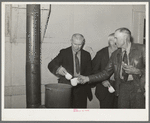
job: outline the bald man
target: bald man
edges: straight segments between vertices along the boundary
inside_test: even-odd
[[[79,77],[77,76],[83,75],[87,76],[91,74],[91,58],[90,54],[86,51],[82,49],[85,43],[84,35],[77,33],[75,34],[73,34],[71,40],[71,47],[69,47],[65,49],[60,50],[60,53],[48,64],[48,68],[50,71],[50,72],[59,77],[58,82],[59,83],[70,84],[70,81],[65,78],[65,74],[68,72],[69,73],[74,77]],[[87,97],[91,102],[92,98],[92,94],[90,86],[87,84],[84,85],[80,84],[76,85],[78,86],[73,86],[72,89],[72,108],[87,108]]]

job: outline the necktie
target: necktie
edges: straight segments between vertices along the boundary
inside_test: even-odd
[[[125,83],[126,82],[128,78],[128,74],[126,73],[124,69],[122,69],[122,75],[124,78]],[[123,57],[123,62],[128,65],[128,62],[126,50]]]
[[[78,51],[77,53],[76,51],[75,58],[76,70],[77,75],[78,74],[80,70],[79,64],[79,60],[77,56]]]

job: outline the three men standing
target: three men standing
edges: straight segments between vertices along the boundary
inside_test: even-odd
[[[106,66],[102,71],[94,74],[95,75],[90,75],[92,70],[91,65],[91,58],[90,54],[82,49],[83,46],[85,42],[83,35],[79,34],[75,34],[72,36],[71,43],[72,46],[68,48],[61,50],[59,54],[49,63],[48,67],[51,72],[56,75],[59,76],[59,83],[63,83],[70,84],[70,81],[69,81],[64,77],[66,73],[67,72],[74,76],[74,77],[78,77],[78,79],[80,83],[75,87],[73,87],[73,93],[72,97],[73,101],[73,108],[86,108],[87,106],[87,97],[91,100],[92,100],[92,96],[91,89],[89,84],[100,82],[98,83],[102,83],[104,80],[108,80],[114,73],[114,78],[115,82],[112,84],[114,84],[115,94],[118,98],[118,108],[145,108],[145,46],[141,44],[133,43],[131,41],[131,33],[129,29],[125,28],[120,28],[115,31],[114,36],[115,40],[114,40],[116,44],[118,49],[116,50],[112,53],[107,65]],[[109,85],[108,82],[105,82],[107,86]]]

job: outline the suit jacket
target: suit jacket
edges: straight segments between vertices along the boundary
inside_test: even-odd
[[[68,47],[68,48],[60,50],[60,53],[48,64],[48,68],[50,71],[51,72],[55,75],[57,76],[59,75],[56,75],[56,73],[57,69],[61,66],[65,68],[69,74],[74,75],[74,71],[73,56],[72,48],[70,47]],[[81,59],[80,63],[81,61],[80,74],[86,76],[87,76],[91,74],[91,58],[90,54],[86,51],[82,49],[81,50]],[[78,85],[72,88],[76,88],[79,90],[77,91],[82,91],[83,94],[83,89],[85,90],[84,93],[85,93],[84,96],[86,96],[90,99],[88,100],[92,100],[92,94],[90,86],[88,84],[84,85],[78,84],[80,85]],[[58,82],[61,83],[70,84],[70,81],[68,80],[63,76],[59,76],[59,77]]]
[[[98,51],[96,55],[92,61],[92,74],[95,74],[105,69],[106,66],[109,60],[109,54],[108,47],[106,47]],[[104,87],[100,81],[98,81],[96,85],[95,96],[96,94],[96,96],[99,100],[100,101],[104,99],[106,96],[108,92],[109,94],[108,89],[109,88]]]
[[[119,49],[112,53],[110,60],[107,65],[103,71],[98,73],[94,75],[89,76],[90,82],[88,83],[93,83],[98,81],[102,81],[101,82],[107,79],[114,73],[115,83],[115,90],[116,95],[119,95],[119,88],[121,81],[120,76],[120,72],[122,61],[122,53],[121,49]],[[142,75],[136,74],[132,74],[133,78],[133,83],[134,81],[135,88],[139,89],[140,91],[144,93],[145,89],[144,86],[145,88],[145,46],[142,44],[140,44],[132,43],[129,55],[129,61],[130,65],[132,65],[137,68],[141,70]]]

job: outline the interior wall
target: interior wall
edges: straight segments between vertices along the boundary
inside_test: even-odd
[[[144,42],[145,37],[144,32],[144,18],[146,23],[147,20],[146,19],[145,6],[143,5],[144,6],[140,5],[142,6],[133,6],[133,21],[132,19],[133,23],[132,21],[133,25],[132,24],[133,28],[133,32],[132,35],[134,38],[134,42],[140,43],[143,44]],[[146,25],[145,28],[146,30]]]
[[[51,74],[47,68],[48,63],[59,53],[60,49],[70,46],[70,39],[73,33],[79,32],[83,34],[86,40],[86,44],[84,48],[91,53],[93,59],[96,52],[107,45],[107,36],[111,33],[116,29],[120,27],[126,27],[132,30],[132,5],[55,5],[52,4],[51,9],[51,13],[46,33],[44,40],[42,38],[41,51],[41,83],[42,105],[46,104],[45,103],[45,84],[53,83],[57,83],[57,78],[52,74]],[[6,29],[5,38],[5,98],[4,102],[5,108],[25,108],[26,106],[25,73],[26,51],[26,5],[19,5],[13,4],[15,5],[7,5],[5,9],[6,10],[5,19],[5,25]],[[45,27],[46,22],[49,10],[49,5],[44,5],[44,3],[41,7],[41,33],[43,38],[43,31]],[[88,108],[96,108],[100,105],[94,96],[94,101],[88,102]],[[94,95],[94,87],[92,90]]]

